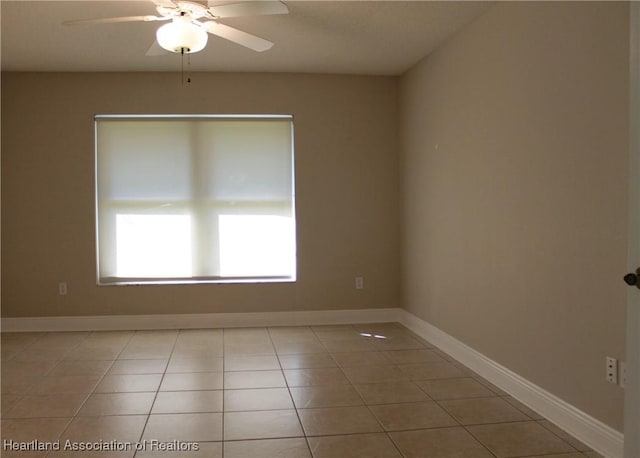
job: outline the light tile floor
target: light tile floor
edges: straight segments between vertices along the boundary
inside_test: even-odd
[[[104,332],[4,333],[2,337],[1,421],[2,457],[122,457],[293,458],[460,457],[468,458],[501,457],[594,458],[600,456],[530,409],[396,323],[329,326]],[[27,451],[7,450],[8,440],[16,447],[26,443],[48,447],[59,444],[61,450]],[[175,450],[196,445],[198,451]],[[85,449],[64,451],[65,445]]]

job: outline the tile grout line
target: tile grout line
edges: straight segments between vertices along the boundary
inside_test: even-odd
[[[177,343],[181,331],[182,330],[178,329],[170,352],[161,378],[157,388],[155,392],[154,398],[151,404],[143,426],[140,433],[138,440],[139,444],[141,442],[150,419],[152,411],[156,401],[166,374],[167,372],[168,366],[171,359]],[[135,458],[138,454],[137,446],[132,458]],[[140,331],[136,331],[135,335],[136,334]]]
[[[389,433],[384,426],[369,404],[367,404],[366,400],[349,377],[343,370],[344,375],[353,387],[360,397],[364,405],[372,416],[376,419],[377,422],[385,436],[390,442],[401,457],[405,457],[405,455],[400,449]],[[391,360],[383,352],[379,351],[384,359]],[[398,368],[394,363],[391,367]],[[342,366],[338,365],[341,369],[342,371]],[[357,331],[354,326],[354,330]]]
[[[552,434],[575,449],[578,453],[582,453],[594,451],[592,450],[588,450],[584,451],[580,450],[564,438],[552,430],[546,427],[542,424],[539,424],[545,421],[555,426],[552,422],[546,419],[542,420],[534,420],[538,425],[544,428],[544,429]],[[576,440],[578,439],[573,438]]]
[[[503,422],[485,423],[474,424],[466,425],[461,425],[476,441],[480,443],[492,453],[485,444],[478,439],[469,428],[471,427],[503,425],[512,424],[537,423],[535,420],[529,419],[530,420],[512,421]],[[522,455],[513,458],[521,458],[543,456],[555,456],[559,454],[570,453],[583,453],[576,449],[570,444],[563,439],[556,436],[559,439],[574,450],[567,452],[557,452],[540,454],[528,455]]]
[[[19,393],[14,403],[3,416],[10,413],[15,408],[17,404],[24,400],[36,386],[40,383],[42,378],[47,376],[47,374],[56,368],[65,358],[59,360],[49,369],[42,374],[37,376],[38,380],[35,385],[31,386],[24,392]],[[27,350],[48,335],[52,334],[52,332],[44,332],[33,340],[25,345],[9,357],[8,361],[20,362],[14,360],[17,356]],[[68,424],[58,436],[56,440],[64,433],[75,416],[74,414],[70,419]],[[67,351],[65,355],[80,345],[83,341],[79,341],[76,345]],[[57,417],[60,418],[67,418],[65,417]],[[48,451],[45,456],[49,454]],[[92,331],[88,334],[91,335]],[[0,361],[0,367],[2,365]]]
[[[461,421],[456,418],[444,407],[436,400],[434,398],[434,402],[455,421],[456,421],[461,428],[468,434],[472,437],[474,441],[484,448],[489,453],[494,457],[498,458],[496,454],[495,454],[482,442],[471,433]],[[420,386],[419,388],[423,389]]]
[[[481,376],[473,377],[472,375],[476,373],[471,372],[467,377],[457,377],[454,379],[467,378],[472,378],[494,393],[494,396],[488,397],[489,396],[463,398],[441,399],[439,400],[433,399],[438,405],[442,409],[459,423],[461,427],[486,449],[495,456],[488,447],[474,436],[468,427],[477,426],[493,425],[519,423],[526,423],[533,422],[538,423],[546,420],[537,420],[517,407],[509,403],[509,404],[528,419],[524,420],[517,420],[485,423],[463,424],[456,419],[445,407],[440,404],[440,401],[455,400],[484,399],[502,399],[508,396],[502,395],[494,390],[489,386],[484,385],[478,378],[484,380]],[[544,428],[558,438],[564,443],[573,448],[576,453],[583,453],[566,440],[547,428]],[[456,360],[454,359],[450,362],[461,364]],[[424,389],[418,385],[419,388],[428,395]],[[466,366],[462,365],[463,369],[467,369]],[[554,454],[545,454],[549,456]],[[436,379],[440,381],[444,379]],[[537,455],[529,455],[533,457]]]
[[[225,419],[226,415],[225,406],[226,378],[226,370],[225,372],[226,366],[225,341],[226,341],[226,328],[222,328],[222,402],[221,425],[221,458],[224,458],[225,450]]]
[[[225,439],[224,441],[225,423],[225,374],[226,363],[225,352],[225,328],[219,328],[221,337],[220,342],[221,347],[222,369],[222,374],[221,405],[220,419],[221,423],[220,440],[220,454],[221,458],[225,457],[224,456],[224,447]],[[210,442],[216,442],[215,440]],[[202,391],[207,391],[205,390],[199,390]]]
[[[126,343],[122,347],[122,348],[114,360],[111,360],[111,363],[104,373],[99,377],[98,381],[91,391],[87,395],[85,399],[75,413],[69,420],[66,426],[56,439],[58,442],[62,437],[68,430],[71,425],[78,416],[78,414],[83,407],[99,385],[115,362],[124,349],[132,339],[135,332],[130,335],[130,336]],[[60,360],[57,364],[48,371],[46,372],[48,373],[55,369],[63,360]],[[45,455],[45,457],[52,456],[52,451],[48,451]],[[96,333],[98,331],[91,331],[88,337]],[[75,348],[74,349],[80,346],[80,342]]]
[[[271,327],[268,327],[267,330],[271,344],[273,348],[283,378],[297,418],[306,444],[309,452],[310,457],[313,457],[313,452],[310,443],[299,414],[298,409],[293,398],[291,391],[291,387],[286,377],[280,358],[280,356],[274,343],[271,332]],[[317,337],[311,328],[312,327],[308,327],[316,338]]]

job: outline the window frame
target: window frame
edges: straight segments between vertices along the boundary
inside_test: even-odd
[[[96,285],[101,286],[136,285],[219,284],[238,283],[295,283],[297,279],[298,262],[297,247],[296,191],[295,168],[295,129],[294,116],[290,114],[99,114],[94,116],[94,157],[95,213]],[[98,125],[100,120],[173,120],[180,121],[213,119],[222,121],[229,120],[287,120],[291,124],[291,193],[290,200],[279,200],[265,201],[253,200],[230,203],[226,200],[218,199],[204,199],[197,197],[181,201],[173,201],[174,208],[170,211],[162,214],[198,214],[190,209],[206,206],[212,223],[218,231],[219,216],[232,214],[245,215],[248,209],[251,215],[285,215],[293,219],[293,270],[291,275],[228,276],[200,275],[185,277],[133,277],[101,276],[101,256],[115,256],[115,248],[111,253],[104,247],[105,242],[101,236],[101,213],[101,205],[113,208],[102,213],[108,213],[112,226],[120,212],[135,214],[136,207],[141,208],[140,201],[127,202],[116,200],[101,200],[99,192],[98,147]],[[144,200],[144,207],[153,204],[154,200]],[[192,239],[192,253],[198,244]],[[115,237],[116,231],[112,228],[110,232],[111,238]],[[116,247],[116,242],[111,239],[111,246]],[[217,250],[218,261],[220,254]],[[165,203],[159,200],[159,204]]]

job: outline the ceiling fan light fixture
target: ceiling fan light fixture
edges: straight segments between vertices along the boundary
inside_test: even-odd
[[[197,25],[192,23],[187,16],[183,16],[172,19],[173,21],[160,27],[155,34],[159,45],[168,51],[176,53],[194,53],[200,51],[206,46],[208,38],[207,32]]]

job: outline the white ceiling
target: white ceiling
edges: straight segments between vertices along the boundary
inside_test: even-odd
[[[401,75],[489,7],[488,2],[424,1],[285,1],[290,11],[289,15],[234,18],[219,21],[274,42],[274,47],[269,51],[257,53],[217,37],[211,37],[205,50],[190,56],[191,71],[294,72],[388,75]],[[156,14],[155,6],[150,0],[142,1],[56,1],[0,0],[2,69],[8,71],[180,71],[180,56],[172,53],[148,58],[145,53],[155,39],[155,30],[163,23],[147,22],[62,26],[62,21],[74,19]],[[209,2],[215,4],[230,3],[234,0]]]

